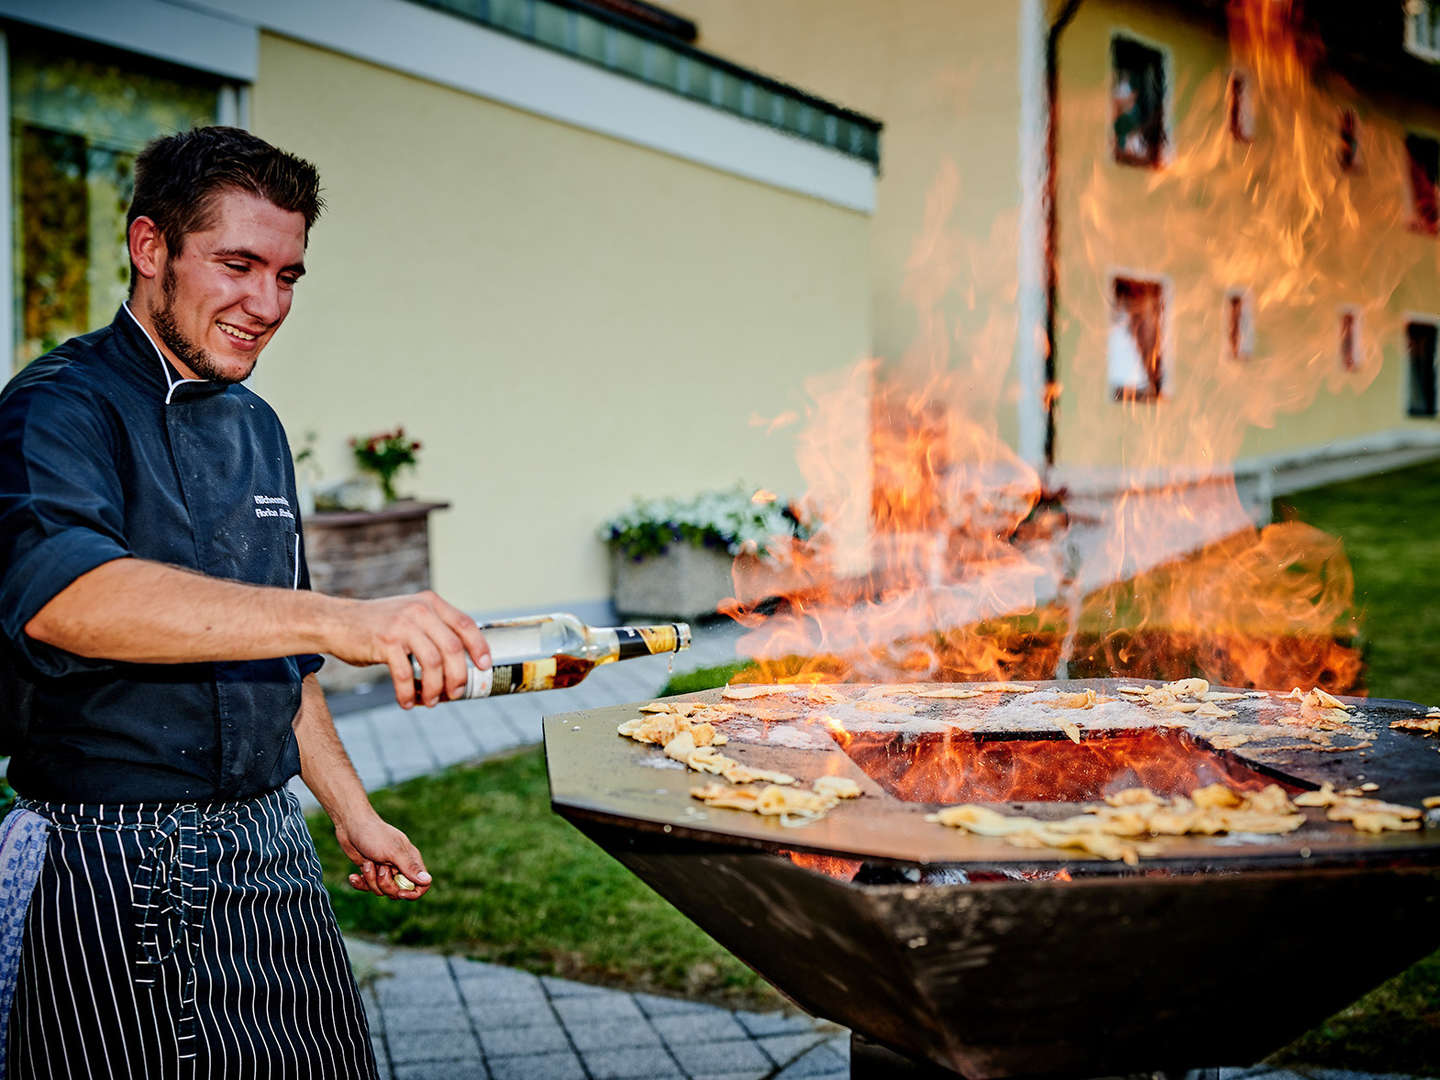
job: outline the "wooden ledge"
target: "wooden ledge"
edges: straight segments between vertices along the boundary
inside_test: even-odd
[[[400,500],[377,511],[351,510],[337,511],[317,511],[305,517],[303,524],[307,526],[347,526],[422,518],[434,511],[446,509],[451,505],[447,502],[428,502],[412,500]]]

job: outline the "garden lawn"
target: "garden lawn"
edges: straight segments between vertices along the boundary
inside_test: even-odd
[[[1341,538],[1355,573],[1357,606],[1361,612],[1366,643],[1367,683],[1372,696],[1406,699],[1440,705],[1440,462],[1428,464],[1290,495],[1276,504],[1276,517],[1294,517]]]
[[[775,992],[550,809],[543,760],[538,749],[475,766],[458,768],[373,794],[379,812],[407,832],[425,854],[437,884],[419,904],[383,902],[351,890],[344,879],[349,866],[322,814],[310,819],[342,926],[345,932],[464,954],[533,971],[747,1007],[777,1007],[781,1000]],[[1371,693],[1440,704],[1440,611],[1431,582],[1440,581],[1440,463],[1290,496],[1277,510],[1342,537],[1356,575],[1358,604],[1363,611]],[[1440,957],[1436,953],[1309,1033],[1271,1059],[1280,1064],[1440,1076]],[[739,668],[733,665],[678,677],[663,693],[683,693],[725,683]],[[1303,993],[1303,987],[1287,987],[1277,975],[1277,993]]]

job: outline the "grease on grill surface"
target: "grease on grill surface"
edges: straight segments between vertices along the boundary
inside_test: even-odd
[[[768,787],[747,788],[711,783],[691,793],[711,805],[778,816],[787,824],[806,824],[860,789],[850,779],[822,778],[813,792],[799,789],[790,775],[747,766],[713,749],[728,740],[714,725],[721,724],[742,742],[813,748],[832,737],[844,746],[855,732],[1063,732],[1073,744],[1135,728],[1138,715],[1150,714],[1141,726],[1188,731],[1219,751],[1254,745],[1256,754],[1285,749],[1342,752],[1369,747],[1363,712],[1318,688],[1290,692],[1212,691],[1206,679],[1191,678],[1156,686],[1117,686],[1111,698],[1088,688],[1077,692],[1012,683],[855,685],[738,685],[724,688],[721,701],[656,702],[642,707],[642,715],[619,726],[620,734],[664,747],[666,755],[696,770],[723,776],[734,785],[765,781]],[[1336,793],[1328,786],[1291,801],[1280,786],[1243,791],[1215,783],[1167,799],[1141,787],[1106,796],[1108,804],[1059,821],[1023,818],[972,805],[945,808],[929,819],[1021,846],[1074,848],[1104,858],[1133,862],[1157,849],[1155,837],[1195,834],[1291,832],[1305,821],[1299,806],[1324,806],[1328,817],[1367,832],[1420,829],[1420,810],[1362,798],[1359,788]],[[1423,717],[1390,725],[1440,733],[1440,709],[1432,709]],[[1067,714],[1085,713],[1085,730]]]

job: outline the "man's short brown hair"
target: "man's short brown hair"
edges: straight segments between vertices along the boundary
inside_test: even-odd
[[[134,193],[127,217],[127,228],[140,216],[148,217],[156,224],[172,256],[181,253],[186,235],[210,227],[215,196],[225,190],[240,190],[263,198],[283,210],[302,213],[307,234],[323,208],[318,171],[313,164],[277,148],[243,129],[212,125],[156,139],[150,142],[136,159]],[[132,260],[130,289],[133,296],[137,274]]]

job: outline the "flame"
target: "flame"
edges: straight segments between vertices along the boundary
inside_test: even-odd
[[[1172,678],[1195,674],[1232,686],[1320,685],[1334,692],[1364,692],[1353,578],[1340,541],[1295,521],[1256,527],[1269,508],[1237,486],[1233,463],[1276,444],[1268,430],[1283,425],[1289,442],[1325,443],[1344,422],[1344,399],[1373,384],[1381,369],[1379,342],[1401,334],[1391,302],[1424,253],[1401,240],[1413,227],[1403,133],[1377,110],[1360,127],[1359,169],[1350,167],[1356,95],[1331,71],[1317,84],[1324,51],[1289,2],[1238,0],[1230,5],[1228,53],[1202,73],[1170,71],[1169,99],[1180,103],[1158,169],[1116,165],[1094,147],[1115,119],[1114,87],[1063,90],[1056,204],[1062,231],[1057,267],[1056,377],[1042,392],[1056,424],[1056,463],[1043,466],[1020,459],[1000,426],[1019,398],[1010,360],[1018,338],[1012,304],[984,304],[1018,295],[1013,266],[993,256],[1018,244],[1018,215],[1002,215],[979,241],[958,224],[965,211],[960,170],[946,163],[932,183],[903,284],[920,328],[907,354],[892,363],[874,359],[807,384],[810,401],[797,442],[808,489],[799,506],[821,527],[771,560],[736,562],[730,614],[749,628],[740,651],[758,662],[756,681],[980,680],[1108,675]],[[1158,399],[1110,388],[1112,334],[1119,325],[1157,372]]]
[[[1155,729],[1090,732],[1078,744],[1061,735],[1047,739],[982,736],[961,732],[914,735],[867,732],[856,733],[843,746],[847,755],[888,792],[902,800],[927,803],[1090,802],[1126,788],[1144,787],[1160,796],[1186,795],[1216,781],[1240,791],[1258,791],[1278,780],[1260,773],[1237,758],[1212,750],[1184,732]]]
[[[795,865],[847,882],[853,880],[863,865],[861,861],[822,854],[785,849],[781,849],[780,854],[787,856]]]

